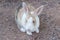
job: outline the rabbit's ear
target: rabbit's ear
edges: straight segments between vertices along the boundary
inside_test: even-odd
[[[22,6],[24,11],[27,12],[28,12],[28,7],[26,3],[24,2],[23,1]]]
[[[36,9],[35,9],[34,13],[35,11],[36,15],[42,14],[40,13],[43,11],[44,5],[42,5]]]

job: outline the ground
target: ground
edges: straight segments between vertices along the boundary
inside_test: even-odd
[[[32,36],[27,35],[26,33],[20,32],[20,31],[17,26],[15,20],[15,15],[14,17],[16,10],[17,7],[20,3],[20,1],[16,1],[16,0],[12,2],[13,1],[7,1],[9,0],[5,1],[3,0],[1,1],[0,2],[0,40],[60,40],[60,0],[34,0],[30,1],[32,0],[27,1],[31,3],[34,1],[38,3],[34,4],[37,5],[38,4],[39,6],[38,1],[41,5],[49,4],[45,7],[44,8],[44,9],[40,16],[39,16],[41,21],[40,24],[41,22],[40,26],[39,30],[40,28],[40,32],[38,34],[34,32]]]

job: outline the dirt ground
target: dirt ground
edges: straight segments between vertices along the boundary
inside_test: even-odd
[[[31,0],[33,1],[29,0],[28,2],[30,2],[30,3],[34,1],[37,2],[35,5],[37,5],[38,1],[41,5],[49,4],[44,8],[44,9],[40,16],[39,15],[41,22],[40,26],[39,30],[40,28],[40,33],[38,33],[38,34],[34,32],[32,36],[27,35],[26,33],[20,32],[18,28],[17,27],[16,23],[15,22],[15,15],[14,17],[16,10],[17,6],[21,3],[20,2],[19,0],[15,1],[17,0],[13,1],[11,1],[5,0],[7,1],[1,0],[0,3],[0,40],[60,40],[60,0]],[[40,4],[38,4],[38,5],[39,5]]]

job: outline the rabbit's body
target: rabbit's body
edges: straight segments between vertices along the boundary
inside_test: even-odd
[[[23,4],[22,5],[24,6],[19,10],[19,12],[17,13],[16,18],[15,17],[18,27],[20,29],[20,31],[22,31],[22,32],[26,32],[28,35],[32,35],[32,32],[34,32],[35,31],[36,33],[39,33],[39,25],[40,25],[40,21],[38,15],[36,14],[37,12],[34,7],[30,5],[27,5],[23,2]],[[43,7],[43,6],[42,6]],[[37,9],[38,10],[38,9]],[[41,9],[42,10],[42,9]],[[34,11],[35,10],[35,11]],[[36,12],[35,12],[36,11]]]

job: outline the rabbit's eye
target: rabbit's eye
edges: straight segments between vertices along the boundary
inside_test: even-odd
[[[35,23],[35,21],[32,22]]]

